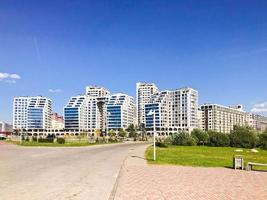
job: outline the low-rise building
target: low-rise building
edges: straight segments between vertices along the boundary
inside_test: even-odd
[[[52,129],[56,129],[60,130],[64,129],[64,120],[63,116],[59,116],[58,113],[52,113],[51,116],[51,127]]]
[[[0,137],[7,137],[12,134],[13,130],[13,126],[12,125],[2,121],[0,121]]]
[[[201,123],[201,128],[206,131],[212,130],[224,133],[230,133],[233,129],[235,125],[243,126],[246,125],[246,112],[244,111],[243,110],[241,106],[237,106],[237,107],[230,106],[228,107],[217,104],[205,104],[200,107],[202,112],[201,117],[202,118]]]
[[[267,117],[260,115],[252,113],[246,113],[246,125],[247,125],[251,127],[255,130],[261,132],[265,131],[267,128]]]

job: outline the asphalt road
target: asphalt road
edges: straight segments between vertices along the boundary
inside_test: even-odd
[[[0,199],[3,200],[24,200],[48,200],[55,199],[59,200],[63,199],[72,200],[80,199],[101,200],[109,199],[112,190],[120,169],[124,160],[133,149],[143,148],[145,144],[117,144],[86,147],[70,148],[32,147],[23,147],[12,145],[0,144]]]

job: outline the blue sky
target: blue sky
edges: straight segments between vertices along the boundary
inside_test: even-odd
[[[227,105],[242,103],[247,111],[253,110],[266,115],[267,107],[267,11],[267,1],[243,0],[177,1],[138,0],[80,1],[51,1],[26,1],[2,0],[0,10],[0,120],[12,122],[12,101],[15,96],[30,96],[41,95],[50,97],[53,101],[53,110],[62,114],[63,107],[71,96],[84,93],[85,85],[100,85],[110,89],[112,93],[122,92],[135,96],[135,83],[139,81],[153,82],[157,84],[160,89],[172,89],[189,86],[199,90],[200,103],[209,102]]]

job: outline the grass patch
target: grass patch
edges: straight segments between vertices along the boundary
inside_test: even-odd
[[[64,144],[59,144],[55,142],[56,143],[43,143],[33,142],[29,142],[23,141],[23,142],[21,145],[19,141],[6,141],[6,142],[14,144],[21,146],[36,147],[77,147],[90,146],[102,144],[106,144],[119,143],[119,142],[100,143],[96,143],[82,142],[84,141],[78,142],[67,142]]]
[[[267,151],[265,150],[258,149],[259,152],[257,153],[248,152],[248,149],[243,149],[243,152],[235,152],[235,150],[240,148],[224,147],[218,147],[196,146],[175,146],[171,145],[166,148],[161,148],[157,147],[156,151],[157,155],[157,160],[153,162],[153,148],[151,145],[146,151],[146,156],[148,163],[153,164],[168,164],[175,165],[188,166],[199,167],[197,166],[206,167],[232,167],[232,160],[234,155],[243,155],[245,164],[246,167],[247,162],[267,163]],[[255,167],[252,169],[261,170],[267,170],[267,167]]]

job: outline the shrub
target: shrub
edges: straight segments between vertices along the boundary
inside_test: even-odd
[[[161,142],[156,142],[156,145],[157,147],[166,148],[168,147],[165,143]]]
[[[126,137],[127,133],[121,128],[120,130],[119,128],[119,133],[117,134],[121,137]]]
[[[259,135],[259,142],[258,143],[259,147],[261,147],[263,149],[267,150],[267,133],[266,132]]]
[[[231,146],[235,147],[248,148],[254,148],[256,144],[256,139],[257,141],[256,135],[253,130],[249,127],[245,127],[235,126],[233,131],[231,132],[230,136],[231,142]]]
[[[37,137],[34,137],[33,135],[32,140],[33,142],[37,142]]]
[[[65,139],[61,137],[60,137],[58,138],[57,139],[57,143],[60,144],[65,144]]]
[[[191,135],[196,141],[198,145],[203,145],[207,143],[209,138],[209,135],[205,132],[200,129],[194,129],[191,133]]]
[[[224,147],[230,146],[230,139],[228,135],[228,134],[217,132],[210,131],[208,132],[209,136],[208,146],[209,144],[209,146]]]
[[[54,139],[52,138],[40,138],[39,137],[38,142],[43,143],[53,143],[54,141]]]
[[[195,146],[196,144],[196,140],[192,137],[189,135],[189,133],[182,131],[182,132],[175,134],[174,133],[171,137],[172,143],[174,145],[189,146]]]

